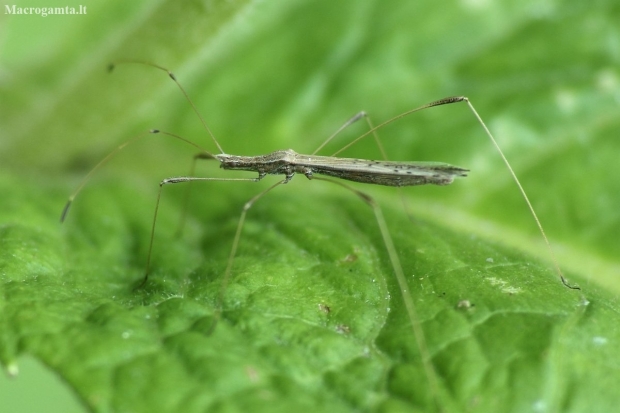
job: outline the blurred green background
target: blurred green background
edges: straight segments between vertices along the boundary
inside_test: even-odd
[[[565,264],[595,278],[607,279],[618,252],[615,234],[618,224],[616,164],[614,156],[618,93],[617,60],[619,51],[614,2],[508,2],[462,1],[435,5],[431,2],[388,3],[310,2],[223,3],[204,1],[176,5],[163,2],[89,2],[86,16],[3,16],[2,168],[25,179],[33,175],[79,175],[117,144],[145,129],[157,127],[195,138],[212,151],[216,151],[178,91],[156,71],[126,66],[111,76],[104,70],[112,59],[128,58],[152,61],[175,70],[227,153],[255,154],[288,147],[308,153],[352,114],[365,109],[376,123],[417,105],[450,95],[468,95],[500,141],[524,183]],[[437,108],[408,118],[382,131],[382,138],[392,159],[445,161],[472,169],[468,183],[445,189],[418,188],[415,198],[440,197],[451,207],[537,236],[528,213],[519,214],[523,202],[473,117],[463,107]],[[127,156],[113,167],[128,180],[147,176],[149,188],[161,177],[186,173],[189,150],[173,143],[145,144],[149,157]],[[378,156],[370,143],[350,152],[349,156]],[[349,131],[354,137],[363,125]]]
[[[453,95],[468,95],[498,140],[528,192],[561,263],[571,280],[583,286],[598,285],[619,292],[620,169],[619,165],[620,35],[618,2],[464,0],[440,2],[360,1],[84,1],[50,5],[87,5],[86,16],[0,15],[0,163],[5,223],[23,223],[54,232],[65,199],[93,165],[119,143],[153,127],[191,138],[213,152],[217,150],[174,85],[161,72],[138,66],[121,66],[111,75],[105,69],[110,61],[126,58],[155,62],[174,71],[227,153],[252,155],[288,148],[308,154],[359,109],[367,111],[375,123],[432,100]],[[497,154],[465,105],[426,110],[388,126],[379,133],[391,159],[447,162],[472,169],[469,177],[448,188],[417,188],[406,192],[413,214],[446,226],[492,239],[549,260],[529,213]],[[193,149],[165,139],[148,137],[125,152],[98,174],[75,204],[77,217],[96,205],[98,216],[130,214],[142,231],[147,228],[158,183],[164,177],[187,174]],[[224,185],[200,204],[212,209],[199,217],[219,216],[230,207],[231,198],[240,205],[251,195]],[[377,150],[368,140],[343,155],[378,158]],[[352,127],[323,153],[327,154],[365,130],[362,124]],[[398,208],[399,200],[392,190],[372,189],[379,199]],[[113,268],[117,281],[123,278],[122,262],[142,259],[124,257]],[[114,223],[99,233],[74,237],[113,237]],[[129,242],[113,248],[141,251],[146,247]],[[32,209],[49,214],[49,221],[31,216]],[[89,231],[69,223],[62,231]],[[57,245],[64,255],[75,244]],[[19,7],[40,6],[23,1],[14,3]],[[335,187],[317,192],[338,193]],[[105,191],[119,185],[118,193]]]

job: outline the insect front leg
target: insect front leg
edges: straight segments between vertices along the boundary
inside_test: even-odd
[[[184,183],[190,184],[195,181],[231,181],[256,182],[257,178],[226,178],[204,177],[182,176],[184,177],[173,177],[164,179],[160,183],[153,218],[147,258],[144,278],[136,288],[140,288],[144,286],[148,280],[149,275],[155,232],[157,219],[161,197],[162,191],[164,186],[169,184]]]
[[[177,229],[174,235],[178,238],[181,236],[184,230],[187,217],[187,213],[192,190],[191,180],[187,184],[182,204],[182,210],[181,215]],[[200,160],[212,160],[213,156],[204,152],[200,152],[193,157],[191,165],[188,176],[195,176],[196,161]]]

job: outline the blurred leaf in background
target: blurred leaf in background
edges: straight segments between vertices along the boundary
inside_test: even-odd
[[[399,2],[395,1],[243,1],[132,2],[88,0],[86,16],[2,15],[0,59],[0,362],[11,371],[20,355],[32,355],[57,372],[90,411],[432,411],[610,411],[614,405],[619,362],[618,300],[619,154],[620,35],[617,23],[620,11],[614,2],[524,1]],[[110,75],[106,65],[118,59],[146,60],[173,70],[227,153],[253,155],[288,148],[308,154],[355,112],[367,110],[375,124],[408,109],[450,95],[468,95],[510,158],[546,229],[565,273],[583,292],[569,291],[559,283],[539,234],[513,181],[473,116],[463,104],[431,109],[384,127],[379,133],[390,159],[446,162],[471,169],[470,176],[447,187],[410,188],[403,191],[408,212],[394,189],[358,187],[374,196],[384,209],[426,337],[426,349],[417,345],[372,211],[351,194],[335,186],[298,177],[258,202],[248,215],[218,329],[209,334],[226,261],[242,205],[272,182],[195,184],[183,237],[174,237],[183,206],[183,188],[165,187],[156,237],[151,279],[142,290],[131,289],[143,275],[158,181],[166,177],[187,174],[195,149],[163,136],[150,135],[123,151],[88,183],[62,227],[57,222],[66,198],[94,165],[117,145],[151,128],[174,132],[217,152],[187,101],[163,72],[136,65],[121,65]],[[349,128],[322,153],[329,154],[366,130],[362,121]],[[370,139],[343,153],[346,157],[380,158]],[[200,176],[232,176],[207,163],[197,169]],[[423,358],[431,360],[433,372],[423,369]]]

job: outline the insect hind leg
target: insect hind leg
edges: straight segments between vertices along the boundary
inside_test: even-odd
[[[416,343],[421,355],[424,371],[429,383],[432,398],[437,405],[440,405],[439,390],[439,382],[435,368],[431,360],[426,340],[414,302],[397,252],[391,235],[379,204],[369,195],[354,188],[340,181],[333,180],[328,178],[314,177],[314,179],[330,182],[346,189],[358,196],[362,201],[372,208],[378,226],[389,257],[389,259],[397,281]]]

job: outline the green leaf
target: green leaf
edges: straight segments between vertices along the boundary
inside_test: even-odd
[[[610,1],[583,8],[570,2],[338,2],[92,2],[83,16],[8,15],[2,56],[0,188],[0,362],[12,372],[21,354],[34,356],[59,374],[91,411],[569,411],[611,411],[615,407],[618,354],[618,180],[617,99],[619,95],[617,7]],[[354,187],[371,195],[382,208],[415,304],[416,319],[409,316],[373,211],[354,194],[335,185],[298,177],[259,200],[249,211],[223,301],[222,316],[213,332],[219,294],[243,203],[278,181],[194,183],[182,237],[174,236],[185,204],[183,184],[163,187],[149,280],[143,288],[134,289],[144,274],[158,181],[188,173],[195,148],[165,136],[147,134],[100,169],[77,197],[64,225],[57,224],[64,202],[92,167],[116,146],[152,128],[178,134],[215,153],[219,151],[178,89],[163,72],[146,66],[121,64],[109,75],[106,64],[121,59],[146,60],[172,69],[227,154],[254,155],[287,148],[310,154],[351,115],[364,109],[375,124],[419,105],[450,95],[468,95],[511,161],[543,224],[567,278],[582,291],[562,287],[541,237],[514,182],[478,123],[464,103],[435,108],[407,117],[379,130],[390,159],[450,162],[471,169],[470,176],[446,187],[392,188]],[[321,152],[328,155],[368,129],[358,121]],[[381,156],[372,140],[366,140],[341,155],[371,159]],[[230,174],[207,162],[196,169],[199,176],[254,177],[255,173]],[[417,320],[424,333],[424,344],[411,328]]]

